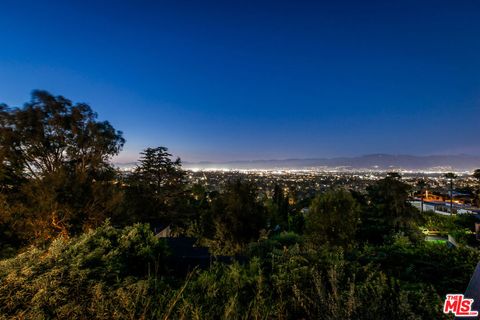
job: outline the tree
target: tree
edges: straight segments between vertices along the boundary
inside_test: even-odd
[[[267,221],[265,209],[261,203],[257,200],[257,191],[254,185],[248,182],[237,181],[226,184],[225,191],[221,193],[213,200],[212,207],[212,218],[216,229],[215,240],[217,240],[220,246],[231,248],[233,250],[237,250],[249,242],[258,239],[261,230],[266,228]]]
[[[106,217],[111,215],[119,197],[115,183],[115,174],[108,161],[112,157],[118,154],[125,142],[120,131],[115,130],[108,121],[97,121],[97,114],[85,103],[74,103],[61,96],[54,96],[45,91],[33,91],[32,100],[22,108],[10,108],[3,104],[0,109],[0,185],[5,200],[2,215],[11,217],[21,232],[24,239],[49,239],[58,234],[68,235],[100,224]]]
[[[335,245],[345,246],[349,245],[354,241],[359,220],[360,215],[359,205],[353,197],[351,193],[345,190],[334,190],[319,195],[313,200],[306,218],[306,232],[312,241],[319,244],[328,243]]]
[[[288,198],[286,198],[283,191],[279,185],[275,185],[272,198],[267,203],[267,207],[269,211],[270,220],[270,224],[272,228],[280,227],[284,230],[289,229],[289,222],[288,224],[289,216],[289,207]]]
[[[362,228],[361,233],[363,238],[376,243],[381,242],[399,232],[407,235],[413,240],[417,239],[418,235],[418,229],[416,225],[420,218],[419,211],[412,206],[408,201],[409,193],[411,187],[396,176],[388,176],[367,187],[369,204],[362,216]]]
[[[54,96],[45,91],[33,91],[32,100],[22,108],[12,109],[4,106],[2,114],[2,142],[4,142],[2,153],[7,155],[4,159],[10,164],[21,165],[24,172],[29,177],[40,178],[49,173],[56,172],[58,168],[68,165],[80,172],[101,168],[108,165],[108,160],[113,156],[118,154],[125,142],[120,131],[116,131],[107,121],[100,122],[96,120],[98,115],[86,104],[82,103],[74,104],[69,100],[61,96]]]
[[[135,170],[135,177],[147,185],[151,186],[155,194],[157,194],[175,189],[181,183],[185,173],[181,169],[181,159],[177,157],[175,160],[172,160],[172,154],[168,153],[168,148],[164,147],[157,147],[155,148],[148,148],[141,152],[141,157],[139,160],[139,164]]]
[[[185,192],[184,172],[181,168],[181,162],[180,158],[172,159],[172,155],[165,146],[155,148],[147,148],[141,154],[138,165],[133,172],[126,178],[126,197],[125,208],[126,206],[125,223],[129,220],[153,223],[158,222],[166,223],[179,218],[178,211],[182,211],[180,208],[183,204]]]
[[[454,214],[453,213],[453,181],[458,177],[453,173],[450,172],[445,174],[445,178],[449,180],[449,184],[450,202],[450,215]]]
[[[480,169],[476,169],[473,174],[473,176],[477,181],[480,185]]]

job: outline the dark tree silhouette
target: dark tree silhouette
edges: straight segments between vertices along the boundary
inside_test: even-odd
[[[401,181],[397,176],[387,175],[387,177],[375,183],[367,188],[369,204],[362,216],[362,236],[373,242],[381,242],[397,233],[402,233],[408,236],[413,240],[416,240],[418,233],[415,226],[420,217],[418,210],[408,203],[409,194],[411,187],[407,184]]]
[[[212,205],[212,214],[213,220],[216,230],[215,239],[219,242],[220,246],[226,246],[232,249],[240,248],[249,242],[258,239],[261,230],[265,228],[267,222],[265,209],[262,204],[258,201],[256,188],[253,184],[239,180],[234,182],[227,184],[224,191],[215,198]]]
[[[184,176],[184,172],[181,168],[181,162],[180,158],[172,159],[173,156],[168,151],[167,147],[159,147],[155,148],[147,148],[141,154],[138,165],[133,172],[126,180],[126,203],[125,222],[140,221],[154,223],[158,222],[167,223],[179,218],[179,213],[185,191]]]
[[[2,142],[2,153],[6,156],[9,163],[21,165],[25,172],[30,177],[39,178],[69,164],[76,171],[85,172],[90,169],[94,170],[107,165],[107,161],[121,150],[125,141],[121,132],[114,129],[108,121],[97,122],[97,115],[87,104],[81,103],[74,104],[69,100],[61,96],[54,96],[45,91],[33,91],[32,100],[22,108],[12,108],[3,107],[1,123]]]
[[[274,185],[273,195],[268,207],[270,212],[271,227],[275,228],[278,226],[284,230],[290,229],[288,224],[289,218],[289,207],[288,198],[285,196],[283,191],[279,185]]]
[[[10,108],[4,105],[0,108],[0,189],[9,191],[2,194],[7,204],[1,214],[16,220],[15,224],[26,239],[43,238],[50,238],[59,233],[68,235],[97,225],[112,213],[113,208],[118,202],[119,195],[114,185],[115,173],[107,161],[121,150],[125,142],[120,131],[115,130],[108,121],[97,121],[97,114],[85,103],[74,103],[61,96],[54,96],[45,91],[33,91],[32,100],[22,108]]]
[[[480,184],[480,169],[476,169],[473,174],[473,176]]]
[[[306,232],[309,236],[311,240],[320,245],[327,243],[335,245],[346,246],[352,244],[355,239],[356,232],[359,221],[360,211],[358,204],[350,192],[343,190],[331,191],[319,195],[313,200],[306,218]]]

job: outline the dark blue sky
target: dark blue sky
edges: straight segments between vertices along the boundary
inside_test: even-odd
[[[457,153],[480,154],[480,1],[472,1],[217,1],[40,1],[2,0],[0,4],[0,101],[17,107],[27,101],[32,89],[45,89],[73,100],[90,103],[102,119],[107,119],[118,129],[123,131],[127,142],[119,161],[136,159],[139,150],[148,146],[164,145],[187,161],[349,156],[370,153],[446,154]]]

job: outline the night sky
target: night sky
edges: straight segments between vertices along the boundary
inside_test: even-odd
[[[351,156],[373,153],[411,154],[480,154],[480,1],[357,1],[75,1],[40,1],[2,0],[0,6],[0,101],[18,107],[30,99],[31,89],[44,89],[75,101],[89,103],[102,120],[109,120],[117,129],[122,130],[127,141],[125,149],[117,160],[122,162],[136,159],[139,151],[148,146],[164,145],[187,161],[211,161]]]

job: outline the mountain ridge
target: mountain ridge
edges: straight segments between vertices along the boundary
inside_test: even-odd
[[[183,162],[185,168],[211,169],[211,168],[228,169],[265,169],[286,168],[295,169],[321,167],[344,167],[354,169],[390,169],[395,168],[416,170],[437,168],[441,167],[445,169],[460,170],[473,170],[480,167],[480,156],[464,154],[450,155],[433,155],[419,156],[404,154],[388,154],[378,153],[352,157],[314,158],[267,159],[227,161],[221,162],[204,161],[198,162]]]

